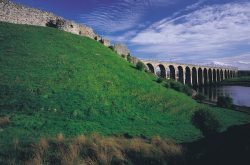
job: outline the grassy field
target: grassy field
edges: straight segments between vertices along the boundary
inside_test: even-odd
[[[58,29],[31,26],[0,23],[0,117],[10,117],[10,123],[2,128],[0,132],[0,148],[10,143],[15,139],[29,142],[36,141],[41,137],[53,137],[60,133],[64,134],[66,138],[83,134],[88,135],[95,132],[104,136],[128,134],[134,136],[140,136],[149,138],[155,135],[176,140],[178,142],[185,142],[192,141],[201,137],[201,132],[192,125],[190,121],[190,117],[194,111],[200,107],[205,107],[186,95],[164,87],[155,82],[156,78],[149,74],[136,70],[134,66],[123,59],[109,49],[93,40],[57,30]],[[242,124],[250,122],[250,116],[246,115],[242,113],[224,109],[216,108],[211,108],[222,124],[224,131],[228,126]]]

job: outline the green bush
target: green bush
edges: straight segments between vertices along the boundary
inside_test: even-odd
[[[158,83],[162,83],[165,79],[164,78],[160,78],[160,77],[155,81]]]
[[[188,94],[186,95],[191,96],[193,92],[191,88],[189,86],[185,85],[183,85],[183,87],[182,92]]]
[[[169,80],[168,82],[167,80],[164,84],[164,87],[169,88],[171,87],[170,84]]]
[[[228,108],[232,107],[233,102],[231,97],[227,96],[219,96],[217,101],[217,105],[220,107]]]
[[[192,117],[192,123],[196,128],[200,129],[203,135],[205,136],[209,136],[214,134],[218,132],[219,132],[220,127],[220,123],[219,122],[216,118],[212,112],[206,109],[200,109],[196,111],[195,111]]]
[[[189,86],[185,85],[182,84],[182,83],[174,81],[170,81],[169,85],[170,87],[171,88],[177,91],[187,94],[189,96],[193,95],[192,94],[192,90]]]
[[[131,63],[132,62],[132,58],[131,55],[128,55],[127,57],[127,61]]]
[[[194,98],[195,99],[200,102],[204,101],[206,98],[206,96],[200,93],[197,93]]]
[[[61,19],[56,19],[58,20],[51,20],[46,23],[46,26],[55,28],[59,28],[63,26],[64,24],[65,26],[65,20]]]
[[[122,54],[121,56],[122,58],[126,58],[126,55]]]
[[[146,69],[146,67],[144,63],[140,61],[138,63],[137,61],[136,67],[138,70],[142,71]]]
[[[108,47],[113,51],[114,51],[114,46],[112,45]]]
[[[173,81],[170,81],[170,87],[175,90],[181,92],[182,90],[182,88],[183,84]]]

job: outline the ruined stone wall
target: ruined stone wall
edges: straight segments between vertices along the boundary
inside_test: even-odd
[[[59,29],[75,34],[76,34],[89,37],[93,39],[97,36],[91,28],[83,25],[78,24],[72,21],[66,20],[64,18],[57,16],[52,13],[32,8],[17,4],[14,3],[8,0],[0,0],[0,21],[18,24],[23,24],[41,26],[46,26],[50,23],[54,23],[55,24],[60,20],[64,23],[60,25]]]
[[[0,0],[0,21],[18,24],[23,24],[39,26],[48,26],[57,28],[62,30],[68,32],[79,35],[88,37],[93,39],[103,44],[104,46],[109,47],[111,46],[111,42],[108,40],[103,38],[95,33],[94,33],[93,29],[84,25],[80,24],[77,23],[73,21],[67,20],[52,13],[32,8],[14,3],[9,0]],[[118,44],[114,46],[114,52],[115,50],[118,54],[127,56],[129,54],[129,50],[126,46],[121,44]]]
[[[0,21],[9,22],[9,23],[24,24],[42,26],[46,26],[46,23],[50,21],[50,20],[63,19],[51,13],[27,7],[21,5],[15,4],[10,1],[5,0],[1,0],[0,7]]]
[[[114,51],[118,53],[119,55],[123,55],[127,56],[131,53],[130,52],[126,46],[122,44],[117,44],[115,45],[114,46]]]

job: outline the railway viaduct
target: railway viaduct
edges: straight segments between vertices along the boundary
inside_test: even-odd
[[[161,78],[173,79],[182,83],[185,84],[197,86],[202,85],[208,85],[210,84],[219,82],[225,79],[236,77],[238,73],[238,69],[233,67],[225,67],[211,66],[207,66],[188,64],[181,64],[170,62],[164,62],[152,61],[142,60],[142,61],[146,66],[148,70],[149,71]]]

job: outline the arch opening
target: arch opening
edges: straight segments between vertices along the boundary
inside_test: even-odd
[[[223,70],[220,70],[220,80],[222,81],[224,79]]]
[[[150,73],[155,73],[155,70],[152,64],[148,63],[146,65],[148,71],[152,72]]]
[[[170,65],[169,68],[170,74],[169,72],[170,79],[176,80],[174,79],[176,79],[175,70],[174,66],[172,65]]]
[[[217,74],[215,69],[213,69],[213,74],[212,72],[213,76],[213,82],[216,82],[217,80]]]
[[[208,83],[208,73],[206,67],[203,72],[204,80],[204,85],[207,85]]]
[[[179,82],[184,83],[184,77],[183,68],[180,66],[178,66],[178,73],[177,74],[178,78],[177,78]]]
[[[200,67],[198,70],[198,84],[201,85],[203,84],[203,76],[202,69]]]
[[[220,72],[218,68],[216,72],[218,73],[216,73],[217,77],[217,80],[219,83],[220,79]]]
[[[191,85],[192,81],[191,83],[191,71],[189,67],[186,67],[185,70],[185,84],[190,85]]]
[[[192,84],[193,86],[197,86],[198,84],[197,74],[197,70],[194,66],[192,69]]]
[[[225,79],[229,78],[228,77],[227,70],[224,71]]]
[[[213,77],[212,69],[210,67],[208,71],[208,76],[209,84],[212,84],[213,82],[212,83]]]
[[[161,64],[157,66],[156,69],[156,75],[161,78],[166,78],[166,71],[165,67]]]

